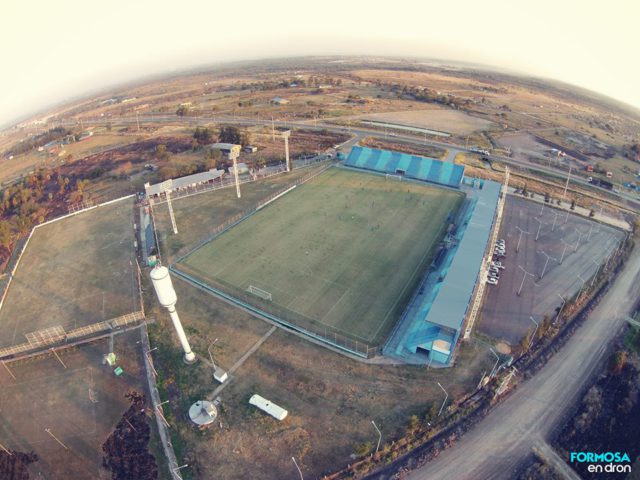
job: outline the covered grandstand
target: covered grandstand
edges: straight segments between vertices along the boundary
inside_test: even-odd
[[[464,174],[464,166],[424,157],[397,152],[354,146],[344,163],[346,166],[397,175],[450,187],[460,188]]]
[[[459,214],[455,231],[451,232],[445,247],[438,256],[424,280],[421,287],[406,310],[401,321],[384,348],[384,354],[411,363],[431,363],[449,365],[453,358],[454,349],[458,339],[478,281],[482,263],[490,238],[501,188],[500,184],[491,181],[473,180],[474,188],[468,189],[466,202]]]

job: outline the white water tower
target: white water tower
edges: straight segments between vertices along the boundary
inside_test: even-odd
[[[158,264],[152,270],[150,274],[153,285],[160,304],[164,307],[168,309],[169,313],[183,349],[185,353],[184,358],[185,363],[190,364],[195,362],[196,358],[190,347],[189,343],[175,308],[177,300],[177,296],[172,284],[168,268]]]

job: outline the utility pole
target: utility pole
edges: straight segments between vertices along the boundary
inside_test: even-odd
[[[563,193],[562,198],[564,200],[567,190],[570,178],[572,166],[570,163],[569,168],[569,170]]]
[[[272,115],[272,141],[275,142],[275,131],[274,118]]]

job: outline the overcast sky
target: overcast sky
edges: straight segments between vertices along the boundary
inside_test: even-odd
[[[633,0],[457,0],[383,1],[367,0],[265,1],[185,0],[166,2],[159,0],[55,0],[3,0],[1,9],[0,54],[3,68],[0,77],[0,123],[87,91],[155,73],[220,61],[309,54],[399,54],[468,61],[512,69],[531,75],[554,78],[585,87],[640,107],[640,2]]]

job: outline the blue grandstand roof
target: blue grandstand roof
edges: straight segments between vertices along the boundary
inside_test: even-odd
[[[487,247],[499,196],[501,184],[490,181],[483,181],[483,189],[478,192],[478,198],[475,208],[460,242],[455,256],[437,295],[433,302],[425,319],[429,323],[443,326],[456,330],[460,330],[473,292],[478,278],[484,253]]]
[[[452,187],[459,188],[464,174],[464,166],[424,157],[383,150],[373,149],[365,147],[355,146],[351,151],[344,165],[353,167],[376,171],[383,173],[395,174],[398,170],[402,170],[407,177]]]

